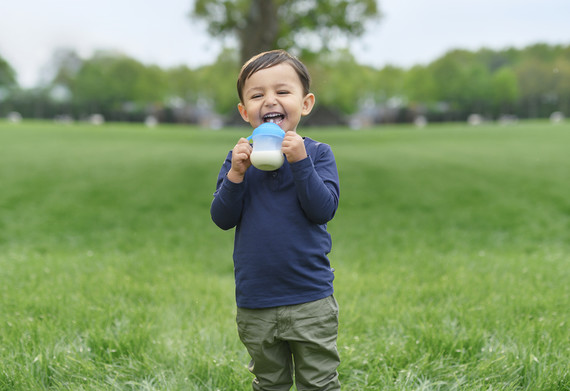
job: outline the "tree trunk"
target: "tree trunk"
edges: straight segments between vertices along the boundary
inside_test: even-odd
[[[253,56],[265,51],[274,49],[276,44],[278,29],[277,7],[274,0],[252,0],[250,9],[248,13],[244,26],[239,31],[239,36],[241,48],[241,58],[243,64]]]

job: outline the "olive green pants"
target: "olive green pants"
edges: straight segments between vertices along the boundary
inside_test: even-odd
[[[333,295],[327,298],[303,304],[262,309],[237,309],[237,322],[240,339],[247,349],[251,357],[249,369],[255,376],[253,383],[253,391],[275,391],[290,390],[293,384],[293,378],[299,391],[317,390],[322,391],[340,390],[337,370],[340,360],[336,344],[338,329],[338,305]]]

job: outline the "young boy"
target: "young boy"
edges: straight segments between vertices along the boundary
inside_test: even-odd
[[[237,84],[240,101],[238,108],[242,118],[254,128],[265,122],[275,122],[286,132],[281,147],[286,159],[283,166],[274,171],[261,171],[251,165],[250,156],[253,147],[242,137],[227,157],[218,176],[217,187],[211,207],[212,220],[221,228],[226,230],[235,227],[234,260],[238,333],[252,359],[248,368],[255,375],[253,390],[290,390],[293,384],[293,372],[298,390],[340,390],[337,370],[340,360],[336,345],[338,326],[338,305],[333,295],[333,272],[327,255],[331,249],[331,238],[325,227],[337,210],[339,195],[339,180],[334,156],[329,146],[297,134],[297,126],[301,118],[312,111],[316,97],[309,91],[310,79],[307,69],[299,60],[284,51],[278,50],[259,54],[251,59],[242,67]]]

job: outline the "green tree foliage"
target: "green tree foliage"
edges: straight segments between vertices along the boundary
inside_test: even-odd
[[[554,67],[552,71],[552,76],[554,79],[554,92],[558,105],[558,109],[570,115],[570,46],[564,54],[565,57],[558,58],[554,64]]]
[[[0,55],[0,116],[3,117],[8,112],[12,109],[12,104],[8,101],[12,98],[13,92],[18,86],[16,78],[16,73],[10,64]],[[8,102],[8,105],[3,103]]]
[[[208,32],[215,37],[233,36],[239,42],[241,62],[262,51],[278,48],[289,49],[303,56],[328,49],[340,40],[354,38],[363,34],[366,22],[379,18],[379,11],[375,0],[196,0],[192,13],[194,17],[205,21],[208,26]]]
[[[171,99],[177,99],[189,102],[196,102],[198,93],[198,83],[199,81],[195,71],[186,66],[177,66],[166,71],[166,76],[168,85],[169,97]]]
[[[220,55],[215,63],[211,65],[202,67],[196,70],[197,80],[196,86],[200,92],[199,98],[207,101],[221,113],[229,113],[237,111],[238,97],[236,84],[239,68],[237,56],[235,52],[230,50],[224,50]]]
[[[312,89],[317,92],[317,105],[321,105],[337,109],[344,113],[352,113],[356,111],[364,99],[371,98],[376,91],[374,85],[376,73],[369,67],[359,65],[351,54],[346,49],[338,52],[322,54],[320,61],[312,62],[309,66],[312,77]]]
[[[402,94],[405,81],[405,70],[401,68],[389,65],[378,71],[374,85],[375,97],[380,101],[384,101],[389,98],[395,96]]]
[[[519,89],[516,75],[513,69],[505,66],[497,70],[492,76],[491,83],[491,95],[489,96],[490,102],[495,108],[494,112],[495,116],[505,112],[512,112],[513,106],[519,96]]]
[[[479,112],[483,103],[489,95],[490,87],[490,73],[486,66],[479,61],[474,53],[464,50],[455,50],[448,53],[441,58],[435,61],[429,66],[434,78],[435,82],[438,87],[435,98],[440,101],[449,102],[453,110],[459,110],[464,107],[475,107]]]
[[[552,65],[538,59],[528,57],[522,63],[515,68],[522,97],[520,104],[526,109],[531,117],[539,116],[541,103],[549,98],[549,93],[553,87],[552,83],[553,79],[552,70]]]
[[[416,65],[406,72],[402,71],[405,75],[403,88],[404,94],[412,104],[422,104],[428,106],[436,103],[438,95],[436,82],[433,74],[428,67],[420,65]]]
[[[122,54],[107,52],[98,52],[92,58],[84,62],[71,85],[74,100],[77,105],[87,108],[91,112],[131,111],[148,104],[163,102],[167,92],[168,84],[167,78],[162,69],[156,66],[146,66],[137,61]]]
[[[378,110],[392,109],[391,120],[409,120],[417,114],[423,114],[435,120],[464,120],[470,113],[478,113],[493,119],[505,114],[513,114],[522,118],[547,117],[555,110],[570,115],[570,46],[540,44],[521,49],[508,48],[503,50],[482,49],[477,51],[453,50],[430,63],[409,68],[390,66],[378,68],[360,64],[346,48],[301,58],[308,66],[313,79],[313,90],[317,97],[317,104],[342,115],[350,115],[373,106]],[[25,116],[52,118],[59,114],[70,114],[78,118],[97,112],[104,114],[109,120],[139,120],[149,113],[162,115],[161,119],[175,121],[197,121],[187,113],[196,113],[205,108],[228,118],[237,118],[237,102],[236,81],[240,65],[239,53],[231,48],[222,52],[214,63],[193,69],[183,66],[166,69],[141,63],[120,53],[100,52],[87,59],[80,58],[74,51],[58,51],[54,55],[49,72],[50,78],[45,86],[28,90],[18,90],[14,70],[0,58],[0,91],[3,97],[0,115],[12,110],[18,110]],[[186,113],[176,118],[173,111]]]
[[[14,70],[8,62],[0,55],[0,87],[12,87],[16,85],[16,74]]]

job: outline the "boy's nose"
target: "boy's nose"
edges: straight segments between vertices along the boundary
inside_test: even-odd
[[[266,96],[265,105],[269,106],[273,106],[273,105],[277,104],[277,96],[274,94],[269,94]]]

